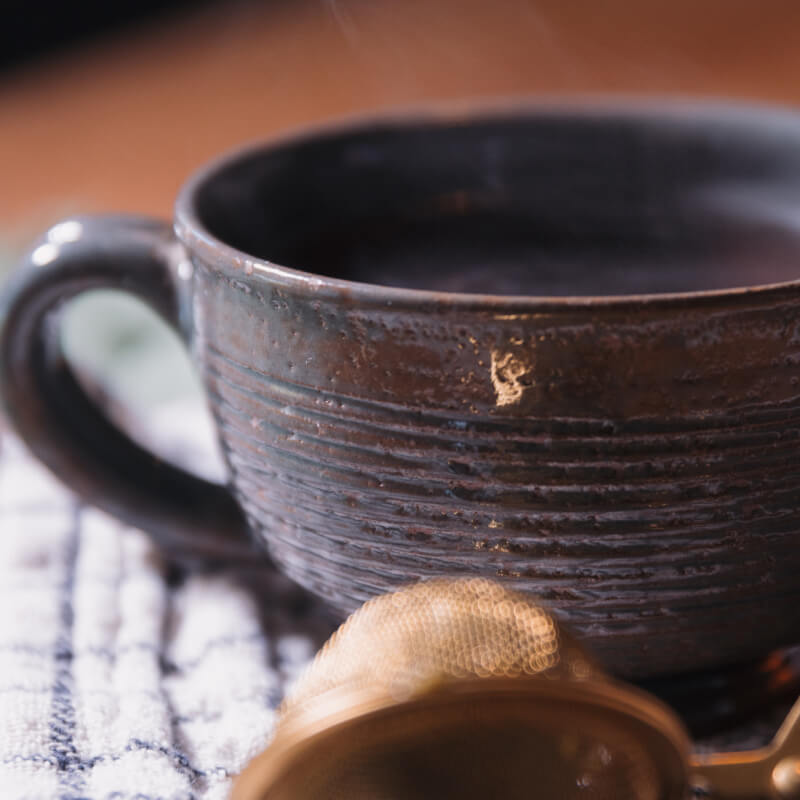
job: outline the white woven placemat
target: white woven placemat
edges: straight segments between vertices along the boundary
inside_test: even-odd
[[[226,797],[232,778],[267,742],[285,685],[309,659],[330,630],[313,600],[269,568],[257,568],[247,573],[223,570],[214,574],[174,576],[148,537],[76,502],[75,498],[27,456],[15,438],[0,436],[0,748],[0,795],[6,800],[190,800],[209,800]]]
[[[269,567],[257,565],[247,571],[224,568],[214,573],[182,575],[169,566],[145,534],[124,526],[99,511],[80,505],[72,494],[28,456],[15,437],[3,433],[0,422],[0,796],[5,800],[220,800],[228,795],[233,776],[269,741],[276,710],[287,686],[332,631],[322,605]],[[701,750],[752,747],[765,744],[779,724],[785,708],[771,710],[766,718],[697,744]],[[175,428],[173,414],[163,428]]]

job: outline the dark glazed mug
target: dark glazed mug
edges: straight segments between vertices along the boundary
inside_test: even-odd
[[[800,282],[800,116],[785,111],[709,105],[524,105],[399,115],[330,127],[233,154],[192,177],[177,202],[175,237],[165,224],[127,218],[73,219],[50,229],[8,291],[1,344],[3,397],[11,420],[35,453],[88,500],[153,533],[171,553],[197,558],[251,558],[247,530],[291,577],[345,611],[407,581],[442,574],[482,574],[535,593],[556,610],[615,673],[635,677],[746,660],[800,638]],[[96,286],[128,290],[154,306],[192,345],[230,469],[231,488],[202,483],[133,444],[91,405],[60,354],[56,312],[68,298]]]

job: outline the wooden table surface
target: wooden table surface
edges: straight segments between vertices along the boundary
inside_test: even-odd
[[[554,0],[335,0],[251,2],[231,0],[137,28],[0,78],[0,233],[21,235],[65,213],[113,210],[169,215],[177,188],[192,169],[223,149],[291,127],[353,111],[441,98],[460,98],[493,94],[565,94],[591,92],[631,92],[639,94],[718,95],[800,103],[800,4],[794,0],[595,0],[592,4]]]

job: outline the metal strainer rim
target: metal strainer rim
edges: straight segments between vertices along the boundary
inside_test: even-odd
[[[306,762],[320,747],[326,747],[361,724],[377,718],[410,713],[431,705],[461,702],[467,699],[488,701],[492,698],[517,696],[541,701],[543,705],[568,704],[573,713],[578,706],[586,711],[601,710],[615,717],[614,726],[625,725],[647,731],[646,751],[650,754],[662,786],[669,790],[682,792],[688,784],[690,741],[684,726],[672,710],[652,696],[636,688],[609,680],[600,682],[551,680],[543,676],[477,678],[442,683],[404,699],[362,688],[343,687],[326,692],[315,705],[282,726],[269,748],[251,761],[234,784],[231,800],[269,800],[272,792]],[[665,794],[665,798],[682,796]]]

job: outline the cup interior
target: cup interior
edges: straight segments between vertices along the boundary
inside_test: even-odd
[[[597,296],[713,290],[790,281],[800,277],[800,115],[766,109],[666,105],[663,109],[633,106],[615,110],[588,107],[523,109],[455,119],[447,116],[411,117],[365,123],[303,136],[242,154],[211,170],[196,187],[191,199],[196,220],[215,238],[251,256],[321,276],[387,286],[480,294],[542,296]]]

